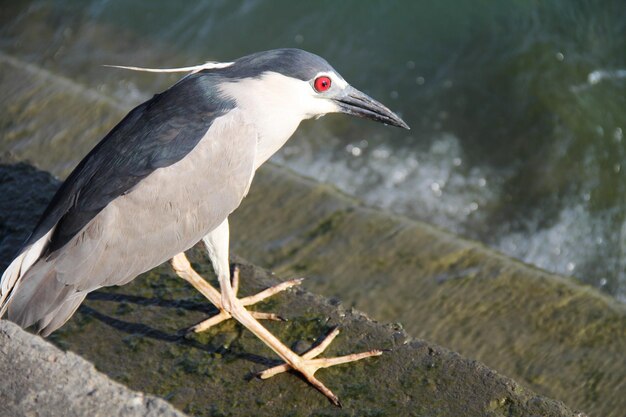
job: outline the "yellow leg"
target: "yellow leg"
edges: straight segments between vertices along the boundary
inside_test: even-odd
[[[323,358],[312,360],[314,358],[320,355],[332,342],[339,333],[339,329],[335,328],[332,332],[325,337],[320,344],[312,348],[303,354],[301,358],[308,360],[312,367],[316,370],[359,360],[368,357],[381,355],[382,351],[375,350],[371,351],[330,358]],[[261,372],[257,375],[262,379],[267,379],[280,373],[286,372],[291,369],[289,365],[285,364],[282,364]]]
[[[337,329],[330,333],[320,344],[301,356],[296,354],[260,324],[251,312],[246,310],[243,302],[246,298],[239,300],[234,295],[234,288],[229,280],[220,279],[224,301],[218,300],[221,295],[193,270],[183,252],[172,259],[172,264],[178,275],[189,282],[214,304],[223,306],[224,312],[239,322],[252,332],[285,361],[285,364],[266,370],[260,374],[261,379],[265,379],[290,369],[294,369],[303,375],[309,383],[321,392],[335,405],[341,406],[339,399],[336,395],[314,376],[315,372],[319,369],[363,359],[368,357],[381,355],[383,351],[375,350],[334,358],[313,359],[325,350],[339,333]],[[246,299],[256,300],[257,295]]]
[[[197,273],[192,268],[184,254],[179,254],[170,261],[173,268],[177,275],[187,281],[206,297],[213,304],[218,308],[219,312],[218,314],[195,325],[188,329],[189,332],[199,333],[207,330],[212,327],[232,317],[223,307],[220,293]],[[244,306],[253,305],[291,287],[301,284],[304,279],[300,278],[283,282],[277,285],[264,290],[252,296],[245,297],[239,300]],[[252,311],[250,313],[255,319],[264,320],[284,321],[285,319],[276,314]],[[236,295],[239,287],[239,269],[235,268],[233,275],[233,280],[232,287]]]

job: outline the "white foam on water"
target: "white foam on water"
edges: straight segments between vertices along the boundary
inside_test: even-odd
[[[364,201],[368,204],[430,222],[456,232],[464,232],[466,223],[482,222],[483,208],[497,202],[504,177],[501,172],[496,173],[485,167],[466,168],[463,163],[464,155],[458,138],[450,134],[443,134],[434,140],[426,153],[416,150],[391,148],[381,141],[371,140],[360,140],[342,147],[337,139],[326,141],[324,146],[318,146],[308,140],[299,140],[294,144],[289,144],[273,160],[286,165],[301,174],[336,185],[339,189]]]
[[[539,214],[528,220],[519,231],[501,235],[495,242],[495,247],[503,252],[548,271],[568,276],[580,276],[580,272],[590,268],[599,261],[617,263],[611,269],[616,271],[617,276],[612,277],[608,276],[593,277],[600,288],[611,282],[618,287],[616,293],[621,301],[626,301],[626,288],[624,288],[626,259],[626,222],[623,226],[621,232],[613,233],[607,238],[607,223],[603,221],[603,217],[610,217],[610,212],[603,216],[591,212],[586,202],[566,206],[548,226],[543,225]],[[602,256],[610,251],[617,252],[617,256]]]
[[[614,81],[626,79],[626,69],[607,70],[605,69],[596,69],[588,74],[586,82],[581,84],[570,87],[573,92],[578,92],[583,91],[590,87],[594,86],[604,81]]]
[[[464,153],[459,139],[451,134],[444,133],[434,139],[427,151],[388,147],[382,138],[354,141],[346,146],[326,128],[314,133],[324,141],[305,136],[289,143],[272,159],[304,175],[333,185],[368,204],[431,223],[467,237],[491,236],[486,243],[508,255],[551,272],[567,276],[581,276],[601,287],[611,283],[616,289],[617,298],[626,301],[626,222],[619,235],[607,229],[614,223],[615,213],[600,214],[589,209],[589,197],[570,195],[556,216],[547,221],[541,210],[534,211],[530,218],[517,221],[518,227],[508,224],[492,224],[491,215],[497,210],[504,196],[504,184],[514,173],[514,168],[509,172],[484,166],[466,167],[464,161]],[[586,275],[599,262],[612,262],[617,263],[604,270],[617,271],[617,276],[590,277]],[[621,245],[621,252],[615,257],[615,247]],[[613,253],[603,261],[608,251]]]

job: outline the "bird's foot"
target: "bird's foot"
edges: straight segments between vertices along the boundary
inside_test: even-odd
[[[318,356],[328,347],[339,333],[339,329],[335,328],[318,344],[300,356],[300,360],[293,364],[289,364],[285,363],[268,369],[256,375],[262,379],[267,379],[279,374],[293,369],[301,373],[306,379],[329,399],[334,405],[341,406],[338,397],[322,383],[313,376],[317,370],[341,364],[357,361],[365,358],[382,355],[382,350],[374,350],[332,358],[322,358],[314,359]]]
[[[216,306],[220,309],[220,313],[214,317],[208,326],[202,324],[194,326],[194,329],[200,327],[205,329],[211,326],[231,317],[235,319],[253,333],[284,360],[286,363],[269,369],[258,375],[264,380],[277,374],[291,369],[297,371],[303,375],[305,379],[321,392],[335,405],[340,406],[339,398],[313,375],[319,369],[363,359],[368,357],[381,355],[382,351],[374,350],[340,357],[315,359],[319,355],[325,350],[339,333],[337,329],[333,330],[324,340],[301,356],[295,353],[285,345],[258,322],[254,314],[263,314],[246,310],[245,305],[253,304],[287,288],[299,284],[301,280],[288,281],[261,292],[254,296],[237,299],[234,291],[238,286],[238,276],[232,283],[227,281],[225,286],[221,281],[223,289],[227,286],[227,292],[225,298],[192,269],[185,255],[181,253],[172,258],[171,263],[177,274],[192,285]],[[228,312],[223,300],[227,301]]]
[[[304,278],[300,278],[283,282],[272,287],[266,289],[254,295],[239,299],[239,303],[244,307],[253,305],[287,289],[301,284]],[[191,327],[186,331],[189,333],[199,333],[205,331],[214,326],[233,317],[231,315],[224,306],[220,296],[215,300],[213,297],[208,299],[218,308],[219,313]],[[263,320],[286,321],[286,319],[274,313],[269,313],[253,311],[248,311],[256,320]],[[232,285],[235,296],[237,294],[239,286],[239,268],[235,266],[232,279]],[[216,294],[218,290],[214,290]],[[211,286],[208,283],[206,285]]]

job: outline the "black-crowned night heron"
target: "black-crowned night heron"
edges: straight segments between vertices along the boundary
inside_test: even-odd
[[[190,73],[172,87],[135,108],[83,159],[59,189],[21,250],[1,277],[0,314],[24,327],[34,325],[45,337],[64,324],[76,310],[88,293],[101,287],[126,284],[138,275],[168,260],[178,275],[190,283],[217,307],[220,313],[197,327],[198,331],[232,317],[249,329],[284,360],[286,364],[262,372],[261,377],[266,378],[293,367],[333,402],[339,404],[337,397],[313,376],[317,369],[377,355],[381,351],[373,351],[336,358],[316,359],[338,333],[334,331],[317,347],[301,356],[293,352],[261,325],[256,319],[276,317],[271,314],[246,311],[246,307],[300,282],[294,279],[250,297],[237,299],[238,273],[230,275],[228,216],[238,207],[248,191],[256,169],[282,147],[303,120],[337,111],[409,129],[406,123],[384,106],[352,87],[322,58],[298,49],[279,49],[249,55],[230,63],[209,63],[193,67],[157,71],[185,71]],[[191,268],[184,251],[203,240],[220,283],[221,295]]]

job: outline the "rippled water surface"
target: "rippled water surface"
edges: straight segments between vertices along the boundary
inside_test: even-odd
[[[183,66],[210,60],[227,61],[253,51],[282,47],[300,47],[324,56],[352,83],[399,112],[413,129],[407,132],[341,116],[329,116],[317,122],[307,122],[275,159],[306,175],[332,183],[368,203],[438,225],[487,244],[541,268],[577,277],[626,300],[626,138],[626,12],[622,1],[493,1],[461,0],[389,2],[331,1],[302,2],[282,1],[65,1],[4,2],[0,14],[0,49],[74,79],[133,105],[175,81],[175,76],[137,74],[102,68],[99,64],[121,64],[145,66]]]

